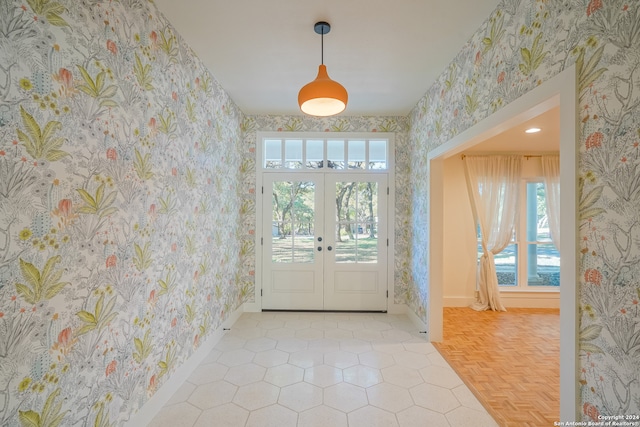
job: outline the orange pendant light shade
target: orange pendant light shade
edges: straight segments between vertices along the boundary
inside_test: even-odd
[[[323,62],[323,43],[321,44],[322,59],[316,79],[302,87],[298,95],[298,103],[302,112],[309,115],[323,117],[335,115],[345,110],[348,99],[348,94],[345,88],[339,83],[333,80],[328,76],[326,68]],[[314,27],[315,32],[321,35],[323,40],[323,36],[329,32],[331,26],[327,23],[322,21],[316,23]]]
[[[329,116],[337,114],[345,110],[348,100],[348,94],[345,88],[339,83],[331,79],[328,75],[325,65],[320,65],[316,79],[306,85],[299,91],[298,98],[298,102],[301,110],[306,114],[316,116]]]

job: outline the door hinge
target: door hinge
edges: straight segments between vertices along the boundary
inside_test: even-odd
[[[387,195],[391,194],[390,193],[389,187],[387,187]]]
[[[389,296],[389,292],[387,289],[386,294],[387,299]]]
[[[261,245],[263,245],[263,239],[261,236]]]
[[[261,194],[264,194],[264,187],[261,187]]]
[[[387,248],[389,245],[389,239],[387,238],[386,244],[387,242]]]
[[[261,289],[260,297],[261,296],[262,298],[263,294],[263,290]],[[388,292],[388,291],[387,290],[387,292]]]

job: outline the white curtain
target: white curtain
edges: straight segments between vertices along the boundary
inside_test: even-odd
[[[495,266],[494,255],[504,250],[512,240],[518,213],[518,206],[521,171],[521,156],[464,156],[464,163],[470,200],[476,223],[480,227],[481,241],[483,253],[480,260],[479,271],[479,295],[477,301],[470,306],[475,310],[480,311],[490,309],[497,311],[506,311],[500,300],[497,275]]]
[[[560,251],[560,163],[559,155],[542,155],[542,165],[543,175],[546,192],[546,212],[551,238],[556,248]]]

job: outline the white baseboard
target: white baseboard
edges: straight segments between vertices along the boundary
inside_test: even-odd
[[[467,307],[475,302],[475,298],[471,297],[448,297],[444,296],[443,299],[443,307]]]
[[[261,306],[260,304],[255,302],[254,303],[250,303],[248,302],[243,304],[243,308],[244,312],[260,312],[262,311]]]
[[[500,297],[501,301],[506,308],[560,308],[560,292],[550,292],[545,293],[541,292],[501,292]]]
[[[190,358],[173,372],[169,378],[157,391],[125,424],[126,427],[135,427],[148,425],[170,399],[173,395],[183,384],[191,374],[210,353],[215,346],[225,334],[224,329],[230,328],[238,319],[244,311],[242,306],[229,316],[223,324],[214,332],[207,339]]]
[[[546,292],[506,291],[501,291],[500,296],[502,304],[507,308],[560,308],[560,304],[559,293],[551,292]],[[465,297],[458,296],[454,297],[443,297],[443,307],[467,307],[477,300],[473,297]]]
[[[427,324],[422,321],[409,307],[406,307],[405,313],[409,318],[416,326],[421,332],[425,332],[426,333],[420,335],[424,335],[425,339],[425,340],[429,341],[429,337]]]
[[[401,304],[389,303],[387,309],[387,313],[389,314],[393,314],[397,315],[402,314],[406,314],[407,312],[407,308],[406,304]]]

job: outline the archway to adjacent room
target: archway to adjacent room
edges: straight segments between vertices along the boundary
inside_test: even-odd
[[[442,211],[444,188],[444,163],[446,159],[458,154],[508,129],[554,108],[560,108],[560,152],[562,197],[560,222],[562,231],[561,241],[560,296],[560,371],[561,419],[571,420],[576,419],[577,377],[577,299],[576,278],[577,226],[576,199],[576,140],[577,136],[576,103],[576,81],[575,68],[571,67],[528,93],[436,149],[429,154],[430,181],[429,202],[429,301],[428,320],[429,336],[432,341],[441,341],[443,328],[443,290],[444,262],[442,251],[445,236],[443,232],[444,216]]]

